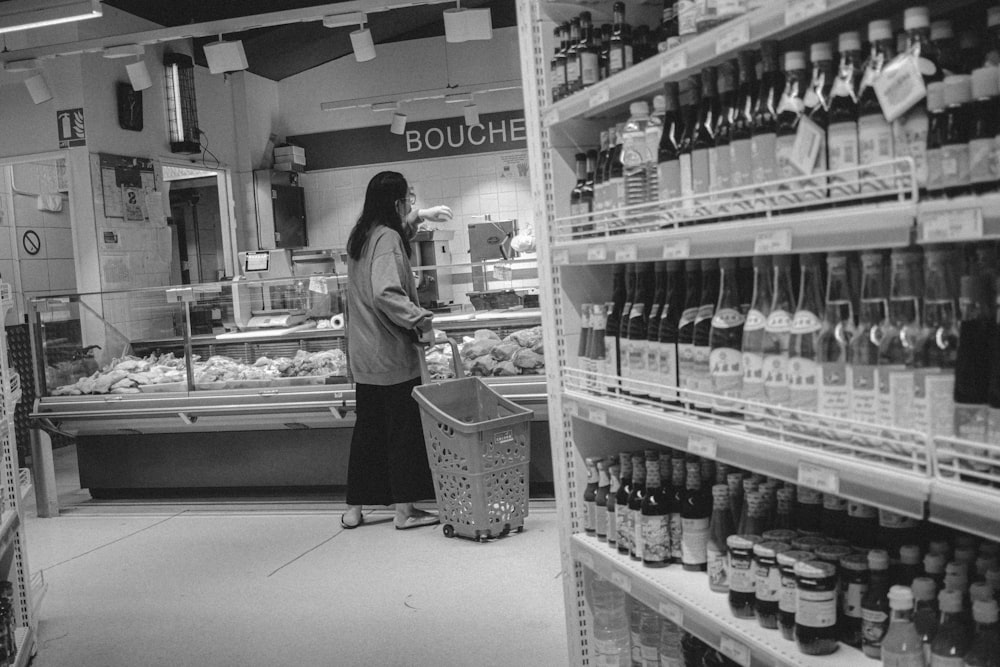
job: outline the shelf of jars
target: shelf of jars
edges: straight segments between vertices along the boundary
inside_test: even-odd
[[[542,112],[542,121],[548,128],[570,119],[623,115],[628,109],[628,101],[659,92],[665,80],[676,80],[696,73],[703,67],[733,56],[739,50],[749,48],[763,40],[778,38],[793,34],[867,6],[876,4],[874,0],[786,0],[781,2],[767,2],[755,10],[700,34],[686,41],[548,106]]]
[[[853,421],[743,400],[720,401],[720,396],[683,389],[672,389],[640,380],[627,380],[630,395],[621,394],[622,378],[595,374],[572,368],[563,368],[564,409],[578,419],[704,457],[782,479],[828,493],[871,504],[915,518],[923,518],[931,484],[931,461],[924,435],[915,431],[862,425]],[[724,411],[713,413],[713,408],[724,407]]]
[[[805,655],[799,651],[795,641],[785,639],[778,629],[763,628],[754,618],[737,618],[731,613],[727,594],[710,592],[707,574],[687,571],[676,564],[663,568],[650,568],[589,535],[578,533],[570,538],[570,556],[585,568],[609,581],[665,618],[717,648],[727,657],[744,667],[807,666],[813,665],[826,667],[855,666],[866,660],[860,651],[842,643],[833,654],[819,656]]]
[[[829,171],[736,188],[558,218],[554,222],[552,260],[554,265],[580,265],[772,254],[903,247],[912,241],[917,211],[917,190],[911,157],[873,164],[864,170],[850,169]]]

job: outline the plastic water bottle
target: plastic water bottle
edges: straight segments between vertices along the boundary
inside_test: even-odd
[[[592,664],[602,667],[631,667],[631,647],[629,625],[629,617],[626,610],[625,595],[623,591],[602,577],[594,575],[590,585],[591,594],[590,598],[593,621],[593,637],[596,656]]]
[[[641,667],[660,667],[659,650],[661,626],[661,617],[657,612],[647,606],[643,605],[640,611],[639,628],[639,637],[640,643],[639,650]]]
[[[630,117],[623,127],[621,160],[624,174],[625,205],[629,206],[650,202],[649,178],[650,164],[655,169],[655,154],[650,151],[646,135],[646,130],[650,122],[649,107],[646,101],[637,101],[630,104]],[[646,216],[637,215],[635,211],[627,211],[625,217],[632,222],[642,222]]]
[[[660,667],[684,667],[685,664],[682,645],[683,631],[677,624],[665,618],[661,618],[659,645],[659,649]]]

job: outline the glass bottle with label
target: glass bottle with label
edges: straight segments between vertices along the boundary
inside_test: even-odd
[[[679,86],[677,82],[666,82],[665,87],[665,107],[662,132],[658,149],[657,178],[659,189],[659,201],[663,202],[670,201],[674,203],[668,208],[676,207],[676,201],[681,197],[681,178],[678,143],[682,133],[679,97]]]
[[[955,75],[944,78],[944,89],[945,107],[943,119],[941,155],[942,185],[948,195],[952,196],[967,193],[970,183],[970,148],[969,143],[973,112],[972,98],[971,77],[967,75]]]
[[[957,353],[959,313],[958,309],[960,257],[954,247],[946,245],[930,245],[925,248],[923,320],[924,334],[917,364],[922,369],[916,373],[913,428],[941,436],[949,436],[954,433],[953,415],[954,373]]]
[[[682,531],[681,540],[683,569],[691,571],[707,571],[707,543],[713,502],[711,492],[702,487],[701,468],[698,459],[691,459],[686,462],[686,487],[681,514],[682,522]]]
[[[868,424],[878,424],[878,367],[880,351],[887,325],[889,288],[885,255],[880,251],[867,251],[861,255],[862,278],[858,328],[851,341],[851,413],[853,421]],[[859,434],[861,442],[865,441],[864,434],[871,434],[867,429],[860,429]]]
[[[736,83],[738,64],[734,59],[719,64],[717,84],[719,99],[719,110],[713,133],[715,145],[710,151],[710,178],[714,177],[710,184],[711,192],[726,190],[732,187],[732,170],[730,149],[729,145],[732,137],[733,122],[737,113],[737,100]]]
[[[550,62],[550,93],[553,102],[557,101],[563,97],[565,93],[565,79],[566,73],[565,69],[566,63],[565,53],[568,37],[568,32],[569,28],[568,23],[562,23],[555,28],[554,35],[557,45],[554,52],[554,55]]]
[[[736,522],[737,528],[737,532],[741,534],[748,534],[749,523],[750,519],[750,501],[751,497],[757,497],[759,482],[752,477],[745,477],[742,481],[742,502],[739,516]]]
[[[800,120],[805,112],[804,98],[809,87],[809,79],[806,67],[806,57],[803,51],[789,51],[784,54],[785,83],[777,108],[777,123],[775,143],[775,157],[777,164],[776,179],[789,179],[799,175],[799,171],[793,166],[793,149]],[[785,205],[799,201],[801,183],[783,183],[777,186],[777,203]]]
[[[876,20],[868,24],[868,38],[871,48],[859,88],[858,113],[858,130],[859,162],[862,167],[860,184],[862,192],[877,192],[891,189],[893,167],[871,165],[894,159],[895,154],[892,126],[886,119],[874,88],[875,81],[879,78],[885,65],[894,58],[894,42],[891,23],[887,20]]]
[[[585,533],[591,536],[595,535],[596,517],[595,497],[598,484],[597,460],[592,457],[587,457],[584,461],[587,473],[587,481],[583,495],[584,513],[584,525]]]
[[[602,541],[606,541],[608,527],[607,498],[610,488],[610,479],[608,471],[608,459],[600,458],[596,462],[598,477],[598,484],[595,494],[594,502],[595,508],[595,536]]]
[[[789,404],[793,409],[812,414],[798,414],[791,417],[806,433],[815,434],[817,425],[814,418],[819,406],[820,362],[819,348],[822,325],[821,317],[824,312],[822,266],[823,256],[819,254],[802,254],[800,258],[800,282],[798,303],[790,327],[788,368]]]
[[[969,650],[965,657],[965,667],[994,667],[1000,663],[1000,624],[998,624],[998,606],[996,601],[981,601],[973,604],[973,619],[975,623],[975,629],[973,639]]]
[[[697,379],[695,373],[695,347],[694,342],[695,322],[700,304],[701,288],[701,260],[685,260],[685,288],[686,294],[683,308],[678,325],[678,352],[679,386],[686,391],[697,390]],[[683,403],[689,403],[690,399],[684,398]]]
[[[604,179],[606,171],[606,164],[609,157],[610,150],[609,143],[609,131],[607,129],[600,131],[600,144],[594,177],[594,191],[593,214],[592,218],[596,227],[602,230],[604,229],[603,218],[603,213],[605,205],[605,184]]]
[[[869,578],[867,556],[863,554],[850,554],[841,558],[840,562],[841,580],[841,598],[839,620],[839,638],[841,642],[859,649],[862,644],[862,601],[868,588]]]
[[[944,82],[934,82],[927,85],[926,105],[928,117],[928,132],[926,149],[927,179],[926,189],[929,197],[940,196],[944,188],[943,160],[943,141],[945,125],[945,109]]]
[[[1000,85],[995,68],[983,67],[972,70],[972,93],[973,97],[972,122],[969,137],[970,167],[970,181],[977,192],[994,191],[997,187],[997,181],[1000,176],[998,165],[1000,157],[995,139],[1000,127]]]
[[[835,652],[838,646],[837,637],[838,577],[836,565],[818,560],[796,562],[794,568],[797,586],[796,606],[794,634],[799,650],[806,655],[825,655]]]
[[[605,351],[607,312],[607,306],[603,304],[593,304],[591,308],[591,333],[588,348],[587,357],[589,361],[589,367],[590,375],[587,388],[593,391],[603,391],[606,384],[605,378],[608,374],[608,366]]]
[[[641,505],[646,493],[646,480],[645,453],[640,451],[632,454],[632,482],[628,502],[628,510],[629,554],[632,560],[641,560],[642,553],[641,532]]]
[[[992,338],[989,373],[990,378],[988,392],[987,438],[989,443],[1000,446],[1000,303],[998,303],[995,311],[997,318],[996,322],[997,328]],[[1000,278],[996,278],[994,292],[997,296],[997,301],[1000,301]]]
[[[955,364],[955,435],[961,439],[985,443],[987,435],[987,422],[989,391],[989,372],[983,373],[983,360],[991,357],[990,347],[996,334],[996,328],[992,318],[987,277],[978,275],[969,275],[961,277],[960,300],[961,322],[959,328],[959,338]]]
[[[577,352],[577,366],[583,374],[583,382],[585,386],[591,382],[592,368],[591,362],[588,356],[592,327],[591,329],[592,303],[582,303],[580,309],[581,332],[579,338]]]
[[[848,253],[834,252],[827,255],[827,275],[825,315],[818,342],[820,370],[819,377],[818,410],[821,415],[842,420],[851,419],[851,407],[850,346],[855,334],[854,302],[855,294],[852,284]],[[829,425],[835,429],[845,429],[843,422],[833,422]],[[837,431],[832,431],[825,436],[834,439]]]
[[[924,290],[921,270],[922,254],[920,248],[894,250],[891,255],[892,271],[889,305],[889,324],[881,347],[879,369],[879,422],[889,426],[897,425],[903,428],[912,428],[914,379],[913,371],[917,361],[916,351],[922,347],[923,330],[921,324],[921,296]]]
[[[929,35],[929,41],[944,76],[961,73],[962,68],[961,57],[961,52],[959,48],[959,41],[955,34],[951,20],[936,20],[931,23]]]
[[[600,57],[600,44],[592,24],[592,17],[590,11],[583,11],[580,15],[580,36],[581,40],[577,50],[580,64],[580,88],[585,88],[597,83],[600,79],[599,61]]]
[[[625,21],[625,2],[617,1],[612,5],[613,19],[609,58],[609,66],[608,73],[612,76],[631,65],[631,46],[630,27]]]
[[[680,105],[683,129],[678,146],[678,154],[682,200],[680,206],[683,215],[688,218],[694,214],[694,200],[692,158],[692,153],[698,127],[698,109],[700,98],[700,83],[696,76],[681,80],[679,88]]]
[[[611,228],[610,234],[621,233],[622,213],[618,209],[625,205],[625,191],[624,168],[622,161],[624,123],[620,123],[615,126],[613,135],[609,130],[609,143],[612,147],[609,157],[607,174],[605,179],[607,195],[605,207],[608,212],[604,217],[606,225]]]
[[[628,501],[633,489],[633,473],[631,452],[622,452],[619,456],[621,475],[620,485],[616,495],[615,510],[615,520],[617,531],[616,547],[620,554],[629,554],[631,546],[632,538]]]
[[[930,664],[931,646],[939,626],[939,614],[937,600],[937,592],[935,583],[932,579],[925,577],[918,577],[913,580],[911,587],[913,592],[915,604],[914,613],[914,624],[923,644],[925,661]]]
[[[666,97],[663,93],[653,96],[652,107],[649,122],[646,128],[646,162],[645,166],[647,173],[646,177],[648,191],[646,195],[646,202],[656,202],[659,198],[660,189],[658,181],[658,154],[663,132],[667,106]]]
[[[646,339],[650,313],[655,293],[655,274],[653,262],[644,262],[636,264],[636,288],[629,318],[628,333],[628,381],[623,380],[623,389],[625,393],[642,398],[648,396],[646,385],[640,383],[645,379]]]
[[[669,473],[669,457],[660,457],[656,451],[651,450],[646,452],[646,467],[647,471],[646,492],[641,504],[640,513],[642,540],[642,561],[645,566],[657,568],[667,566],[671,561],[671,553],[669,519],[669,486],[663,482],[661,471]]]
[[[703,410],[709,410],[712,404],[704,395],[712,392],[712,377],[710,369],[710,335],[715,308],[719,298],[719,283],[720,279],[719,262],[715,259],[706,259],[701,261],[701,286],[698,309],[695,317],[693,335],[694,356],[693,373],[695,385],[691,388],[703,394],[694,401],[695,408]]]
[[[910,156],[914,160],[916,181],[919,188],[925,189],[927,184],[927,171],[925,158],[928,123],[925,100],[921,100],[912,106],[899,118],[893,122],[894,148],[896,157]],[[942,80],[944,74],[937,61],[937,55],[930,41],[930,21],[927,7],[919,6],[906,9],[904,13],[904,28],[907,34],[907,51],[915,58],[925,86],[929,83]]]
[[[572,18],[570,23],[568,43],[566,51],[566,91],[567,95],[572,94],[581,89],[581,77],[580,56],[579,51],[581,35],[580,28],[581,21],[579,16]]]
[[[607,467],[610,480],[610,485],[607,493],[605,514],[607,527],[606,536],[607,543],[612,549],[616,549],[617,535],[616,499],[621,483],[621,479],[620,474],[621,468],[619,464],[615,462],[615,458],[611,457],[608,461],[613,463]]]
[[[745,418],[749,423],[762,420],[764,409],[764,362],[765,324],[770,311],[773,295],[772,262],[769,256],[757,255],[753,257],[754,271],[753,292],[751,303],[744,325],[741,346],[743,377],[741,388],[741,398],[752,403],[743,405]]]
[[[700,96],[697,123],[693,139],[691,155],[692,189],[697,201],[703,201],[708,193],[714,191],[712,174],[714,165],[709,162],[715,145],[714,132],[719,113],[717,86],[717,71],[715,67],[707,67],[702,70],[700,78]]]
[[[707,566],[709,581],[709,586],[712,591],[725,593],[729,591],[728,578],[728,551],[727,544],[728,538],[736,532],[730,505],[729,488],[726,484],[717,484],[712,487],[713,506],[706,551],[708,562]]]
[[[684,451],[673,450],[670,458],[671,474],[669,509],[671,556],[672,561],[676,563],[682,562],[683,552],[682,544],[683,530],[683,512],[686,489],[686,463]]]
[[[889,564],[888,552],[880,550],[872,550],[868,552],[869,585],[862,600],[862,652],[870,658],[881,659],[881,645],[889,624],[889,612],[888,595],[890,583],[888,570]]]
[[[836,78],[835,64],[833,58],[832,44],[828,42],[817,42],[810,46],[810,60],[812,64],[812,73],[809,86],[804,97],[804,115],[809,121],[803,129],[811,132],[804,135],[810,137],[810,143],[804,145],[815,151],[816,156],[812,168],[813,172],[823,173],[828,170],[828,153],[827,138],[830,116],[830,105],[833,85]],[[825,199],[828,193],[826,189],[827,181],[826,176],[805,182],[810,189],[802,193],[802,199]]]
[[[575,155],[575,164],[576,182],[570,194],[570,215],[575,218],[572,230],[574,237],[578,235],[582,236],[585,232],[586,221],[581,218],[576,218],[582,214],[582,193],[584,185],[586,181],[586,153],[581,152]]]
[[[671,40],[677,41],[677,24],[676,5],[674,0],[663,0],[662,7],[661,20],[657,37],[659,41],[658,48],[660,52],[673,47]]]
[[[599,78],[602,80],[609,76],[610,60],[611,39],[613,27],[610,23],[605,23],[600,26],[600,41],[598,67],[599,71]]]
[[[612,288],[611,299],[607,304],[607,316],[604,342],[605,346],[604,355],[607,376],[618,377],[620,373],[619,364],[619,335],[622,318],[622,313],[627,297],[626,274],[626,264],[615,264],[613,268]],[[617,387],[617,382],[613,382],[608,388],[614,392]]]
[[[963,608],[963,596],[961,592],[956,590],[942,590],[938,595],[938,605],[940,609],[940,620],[935,634],[930,645],[930,657],[929,664],[933,667],[964,666],[964,657],[969,648],[970,638]]]
[[[595,149],[591,149],[586,152],[585,169],[585,179],[580,194],[580,214],[586,214],[584,229],[588,234],[594,231],[594,219],[593,215],[595,191],[595,178],[596,164],[598,157],[598,151]]]
[[[618,372],[620,379],[617,386],[617,391],[627,395],[628,388],[629,364],[631,342],[629,335],[629,325],[634,303],[637,297],[638,279],[638,264],[627,264],[625,271],[625,290],[626,298],[623,304],[619,326],[618,365]]]
[[[752,135],[757,83],[754,51],[742,51],[737,54],[738,70],[738,93],[732,123],[729,146],[729,158],[732,188],[749,187],[753,182]]]
[[[834,172],[858,166],[858,87],[863,69],[863,60],[860,34],[854,30],[838,35],[839,64],[830,94],[827,138],[829,171]],[[857,172],[848,171],[829,176],[831,197],[849,196],[858,192],[856,184]]]
[[[659,371],[658,367],[659,357],[659,329],[667,295],[667,284],[668,276],[665,261],[659,261],[654,263],[654,288],[649,315],[647,319],[646,340],[644,349],[643,374],[641,379],[650,385],[643,388],[647,398],[659,400],[661,396],[658,386],[659,380]]]
[[[685,298],[684,263],[680,261],[669,261],[666,268],[667,286],[667,293],[659,324],[657,350],[657,382],[660,392],[655,398],[669,404],[678,404],[677,390],[678,384],[678,344],[679,326]]]
[[[766,413],[772,417],[785,415],[780,408],[788,406],[790,398],[788,376],[789,347],[791,331],[791,325],[796,303],[792,281],[792,255],[778,255],[773,258],[773,278],[772,301],[764,328],[763,360],[764,364],[764,392],[767,405]],[[771,421],[771,428],[780,430],[783,424]]]
[[[738,260],[734,258],[723,258],[720,262],[720,285],[718,303],[711,322],[709,363],[711,378],[711,391],[714,395],[713,410],[716,414],[732,417],[739,415],[734,411],[739,405],[737,399],[741,396],[743,375],[741,347],[745,318],[740,309],[740,298],[738,286]]]
[[[761,539],[760,535],[742,534],[734,534],[727,539],[727,548],[729,552],[729,592],[728,599],[730,610],[736,618],[754,618],[755,592],[756,588],[755,571],[753,564],[753,548]]]
[[[888,595],[891,616],[888,630],[882,641],[881,650],[883,667],[925,667],[922,641],[914,625],[912,617],[914,604],[912,592],[908,586],[892,586]]]
[[[625,196],[624,205],[631,207],[649,202],[648,166],[653,160],[647,142],[646,131],[650,123],[649,106],[644,100],[630,103],[630,116],[623,129],[623,145],[621,158],[623,165]],[[630,208],[625,214],[626,221],[637,222],[645,221],[646,217],[639,211]]]
[[[773,41],[763,41],[760,46],[761,75],[754,107],[751,146],[752,182],[757,186],[755,208],[767,206],[769,201],[763,196],[771,190],[763,185],[779,178],[776,156],[776,133],[778,126],[778,105],[781,99],[784,86],[784,81],[779,70],[777,43]]]

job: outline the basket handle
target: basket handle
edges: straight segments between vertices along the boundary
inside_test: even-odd
[[[421,380],[423,384],[429,384],[434,382],[430,376],[426,360],[426,351],[430,344],[421,342],[414,345],[417,349],[421,375]],[[460,352],[456,341],[450,337],[445,338],[451,347],[452,353],[452,363],[455,376],[456,379],[464,377],[464,370],[462,369]]]

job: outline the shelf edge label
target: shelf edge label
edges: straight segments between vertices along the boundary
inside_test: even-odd
[[[637,246],[633,244],[620,247],[615,249],[615,263],[625,263],[637,261]]]
[[[616,569],[613,569],[611,573],[610,580],[614,585],[622,589],[627,593],[631,593],[631,585],[632,583],[631,578],[627,574]]]
[[[800,485],[815,489],[827,494],[838,495],[840,491],[839,482],[839,473],[835,470],[805,462],[799,462],[798,468],[797,483]]]
[[[779,254],[792,252],[792,234],[791,230],[787,228],[758,233],[755,238],[754,247],[754,254],[759,255]]]
[[[662,256],[662,260],[673,260],[688,259],[690,256],[690,251],[691,243],[689,238],[682,238],[664,244]]]
[[[587,247],[587,260],[593,262],[602,262],[607,260],[607,248],[603,245],[595,245]]]
[[[714,438],[700,434],[693,433],[688,436],[687,450],[691,453],[704,458],[715,459],[717,454],[717,443]]]
[[[727,27],[726,29],[719,33],[716,43],[716,55],[722,55],[745,45],[750,42],[750,27],[748,21],[741,21],[735,25]]]
[[[661,63],[659,75],[661,79],[665,79],[688,68],[688,60],[686,51],[682,50],[669,56]]]
[[[749,646],[742,642],[726,634],[722,634],[720,637],[719,651],[724,655],[743,667],[750,667],[751,663],[751,654]]]
[[[827,4],[826,0],[788,0],[786,5],[785,14],[785,25],[790,26],[794,25],[814,16],[821,14],[827,10]]]
[[[658,607],[659,614],[664,617],[679,627],[683,627],[684,617],[682,608],[677,604],[667,601],[661,601]]]
[[[945,211],[921,213],[920,221],[923,242],[942,242],[980,239],[984,236],[982,210],[979,206]]]
[[[589,98],[588,103],[589,108],[593,109],[609,102],[610,98],[610,91],[607,86],[603,86],[593,91]]]

